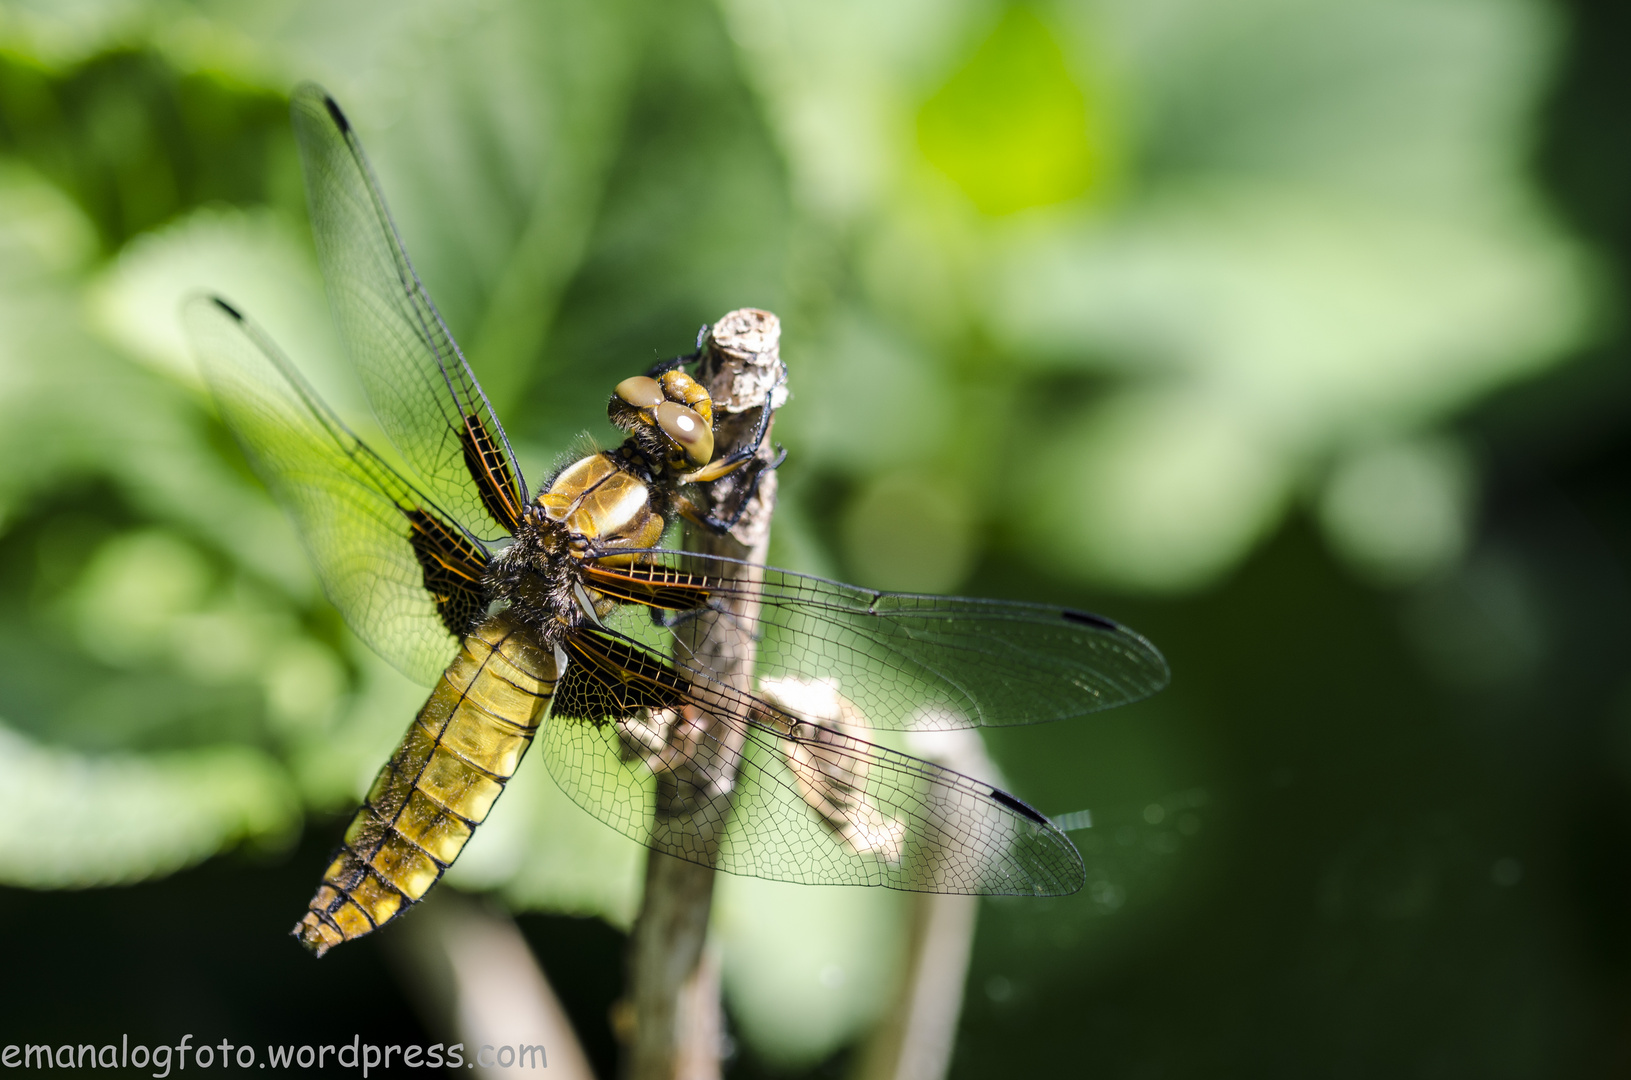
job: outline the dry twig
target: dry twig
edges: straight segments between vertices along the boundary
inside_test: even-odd
[[[624,1074],[631,1080],[711,1080],[718,1077],[722,1035],[718,963],[705,949],[715,869],[654,851],[649,854],[643,903],[630,939]],[[698,378],[712,395],[720,418],[715,451],[718,457],[751,440],[764,410],[786,380],[779,356],[779,320],[768,312],[742,308],[721,318],[706,337]],[[701,841],[703,851],[716,851],[728,823],[734,778],[728,765],[741,750],[740,724],[700,715],[690,722],[710,726],[721,748],[704,761],[678,754],[685,764],[659,778],[654,831],[684,831]],[[681,646],[723,681],[745,691],[751,688],[757,608],[739,605],[691,620],[680,626]],[[761,580],[776,492],[776,473],[765,470],[740,520],[726,536],[693,530],[686,537],[686,550],[743,560],[740,577]],[[748,492],[757,467],[751,465],[708,486],[706,509],[727,519]],[[762,462],[771,462],[774,450],[768,433],[757,453]]]

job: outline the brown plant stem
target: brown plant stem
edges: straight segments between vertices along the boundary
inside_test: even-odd
[[[942,1080],[948,1071],[954,1050],[980,903],[977,896],[919,893],[912,896],[907,958],[901,984],[888,1011],[860,1050],[852,1076],[853,1080]],[[914,733],[910,742],[914,753],[956,771],[1000,785],[1001,776],[985,752],[983,741],[974,730]]]
[[[722,1036],[718,962],[705,949],[715,872],[713,866],[689,862],[652,850],[648,858],[644,897],[629,943],[624,1075],[631,1080],[716,1080]],[[698,378],[714,398],[717,418],[715,458],[750,443],[766,407],[775,408],[786,376],[779,357],[779,320],[768,312],[744,308],[721,317],[704,340]],[[716,852],[728,823],[735,777],[732,763],[740,752],[743,734],[734,719],[693,714],[687,721],[709,728],[720,747],[704,759],[681,756],[682,764],[659,777],[653,835],[677,831],[701,840],[703,852]],[[723,681],[745,691],[751,687],[757,605],[742,603],[685,622],[679,627],[680,645]],[[776,492],[776,473],[765,470],[738,523],[725,535],[688,528],[685,550],[745,561],[733,570],[737,580],[761,580]],[[704,509],[728,520],[748,494],[757,467],[750,465],[706,487]],[[768,432],[756,454],[766,465],[774,458]]]
[[[955,1042],[979,906],[978,896],[919,894],[912,897],[908,957],[901,990],[860,1055],[853,1080],[941,1080],[948,1070]]]

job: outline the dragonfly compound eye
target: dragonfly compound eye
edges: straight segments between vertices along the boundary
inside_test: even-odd
[[[647,409],[654,407],[666,399],[661,386],[655,379],[645,376],[636,376],[624,380],[616,386],[615,393],[622,401],[636,408]]]
[[[688,461],[694,466],[706,465],[711,459],[713,451],[713,434],[710,427],[696,411],[671,401],[664,401],[656,407],[655,414],[658,425],[667,436],[682,449]]]

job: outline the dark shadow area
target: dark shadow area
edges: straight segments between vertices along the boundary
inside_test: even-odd
[[[330,829],[314,828],[297,849],[275,860],[228,856],[159,881],[130,887],[67,892],[0,889],[0,920],[7,928],[7,976],[0,993],[0,1043],[51,1044],[76,1043],[174,1045],[191,1032],[194,1044],[255,1046],[257,1062],[265,1062],[269,1047],[343,1045],[356,1039],[377,1045],[429,1044],[436,1041],[420,1025],[373,939],[363,939],[316,961],[289,935],[330,853]],[[328,1075],[354,1075],[357,1071],[335,1068]]]

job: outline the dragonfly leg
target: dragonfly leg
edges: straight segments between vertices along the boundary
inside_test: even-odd
[[[775,459],[754,470],[734,511],[727,516],[721,517],[702,509],[681,495],[674,502],[675,509],[687,520],[717,534],[728,533],[738,523],[756,494],[765,473],[774,470],[785,460],[786,452],[783,448]]]
[[[734,472],[756,456],[766,436],[773,414],[774,388],[767,393],[765,403],[762,407],[759,422],[751,441],[736,448],[724,456],[680,478],[682,483],[698,483],[711,482]],[[784,450],[776,461],[769,464],[769,468],[776,468],[785,456]]]

